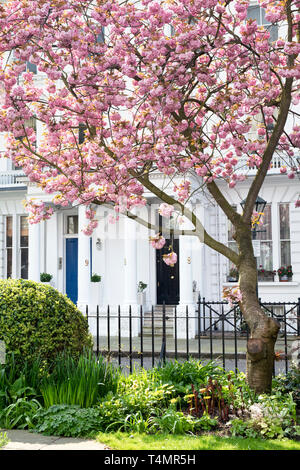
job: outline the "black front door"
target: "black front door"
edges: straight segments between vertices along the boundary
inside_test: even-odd
[[[173,240],[167,239],[164,247],[160,250],[156,250],[157,282],[157,304],[163,304],[164,301],[166,305],[175,305],[179,303],[179,239],[175,239]],[[166,264],[163,260],[163,255],[170,253],[169,246],[173,246],[173,250],[177,255],[177,263],[173,267]]]

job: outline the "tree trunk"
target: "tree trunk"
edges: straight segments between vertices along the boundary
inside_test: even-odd
[[[274,348],[280,326],[278,322],[272,318],[267,316],[261,308],[256,294],[257,276],[257,268],[252,246],[251,231],[247,229],[237,237],[240,252],[239,273],[239,285],[242,296],[240,304],[243,315],[250,330],[250,337],[247,344],[247,364],[246,369],[247,381],[251,389],[258,393],[271,393],[272,377],[274,365]]]

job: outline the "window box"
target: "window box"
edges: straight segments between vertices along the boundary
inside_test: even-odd
[[[258,273],[258,281],[261,282],[274,282],[274,274],[266,274]]]
[[[227,276],[227,282],[237,282],[238,280],[238,278],[230,276]]]
[[[292,277],[290,275],[290,277],[286,275],[279,277],[279,281],[282,282],[290,282],[292,281]]]
[[[260,268],[258,271],[258,281],[263,282],[274,282],[275,273],[274,271],[266,270],[261,267]]]

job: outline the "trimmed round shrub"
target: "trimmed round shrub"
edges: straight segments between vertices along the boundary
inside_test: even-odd
[[[49,285],[21,279],[0,280],[0,340],[4,341],[7,353],[13,353],[18,363],[29,362],[37,356],[49,364],[59,352],[66,351],[75,356],[79,355],[84,350],[92,348],[92,338],[88,331],[88,325],[87,321],[71,300]]]

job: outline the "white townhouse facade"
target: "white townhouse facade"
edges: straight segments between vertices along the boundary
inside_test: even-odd
[[[29,225],[22,201],[34,197],[50,204],[52,200],[25,177],[21,169],[15,168],[10,160],[0,157],[0,277],[29,279],[40,282],[40,273],[48,273],[52,275],[51,285],[66,295],[84,311],[87,304],[90,311],[95,311],[97,304],[104,313],[108,305],[116,312],[119,305],[122,311],[127,312],[130,305],[134,312],[142,302],[145,311],[156,305],[178,305],[178,312],[184,314],[187,305],[193,313],[199,295],[208,300],[222,300],[223,288],[235,285],[230,275],[230,265],[224,257],[205,246],[195,237],[185,235],[172,239],[172,221],[163,220],[166,225],[163,234],[167,240],[165,250],[155,250],[148,241],[155,232],[123,216],[111,224],[111,219],[117,215],[108,207],[97,207],[98,227],[90,238],[80,230],[87,224],[84,207],[56,207],[52,218],[35,225]],[[289,179],[280,173],[280,167],[285,163],[280,155],[276,155],[259,196],[266,201],[265,215],[256,238],[257,263],[261,271],[258,286],[259,295],[263,301],[272,302],[296,301],[300,296],[300,209],[295,208],[295,202],[299,197],[299,179]],[[194,194],[190,204],[198,215],[208,233],[224,243],[234,247],[230,226],[224,214],[205,193],[199,191]],[[229,190],[225,183],[218,183],[231,204],[241,211],[241,203],[247,192],[255,171],[248,168],[248,179]],[[157,224],[159,201],[151,194],[146,193],[148,206],[137,210],[137,215]],[[178,262],[172,267],[163,263],[162,256],[171,241],[178,256]],[[283,283],[273,271],[280,267],[292,265],[293,277]],[[248,13],[261,24],[266,24],[261,10],[254,2]],[[164,185],[163,175],[158,174],[153,177],[157,185]],[[90,282],[93,272],[101,276],[101,283]],[[141,281],[146,286],[143,297],[138,292],[138,285]],[[3,135],[0,139],[0,151],[4,152],[5,140]],[[292,165],[299,167],[300,153],[299,158],[293,157]],[[279,31],[272,29],[271,34],[275,40]],[[37,121],[37,146],[39,139],[39,125]],[[197,187],[199,181],[192,181],[192,187]],[[42,81],[37,73],[36,80]],[[190,228],[186,225],[179,228]]]
[[[149,239],[155,232],[122,215],[117,219],[113,210],[105,207],[97,207],[98,227],[90,238],[80,230],[87,224],[84,206],[64,208],[55,207],[55,211],[51,219],[32,225],[28,223],[23,201],[27,198],[35,197],[50,203],[50,198],[44,194],[33,184],[29,182],[20,169],[12,169],[10,160],[0,158],[0,278],[23,278],[40,282],[40,274],[45,272],[52,275],[51,285],[66,294],[83,309],[88,305],[93,308],[98,304],[103,307],[107,305],[136,306],[142,302],[147,309],[156,304],[194,306],[199,294],[209,300],[221,300],[223,288],[235,285],[229,275],[231,266],[224,257],[201,243],[196,237],[185,235],[173,238],[172,243],[179,259],[174,267],[168,266],[162,261],[162,254],[167,251],[172,236],[171,221],[164,218],[166,225],[163,234],[167,240],[165,249],[157,250],[150,245]],[[257,264],[266,272],[260,274],[258,286],[259,294],[263,301],[271,302],[296,301],[300,296],[300,209],[295,207],[299,192],[299,180],[289,180],[275,166],[266,179],[260,194],[267,204],[264,212],[263,225],[258,228],[257,239],[259,253]],[[203,192],[195,195],[191,203],[208,233],[233,247],[230,225],[222,211]],[[219,185],[232,205],[241,211],[240,203],[246,195],[251,179],[251,170],[249,177],[234,190]],[[150,194],[146,194],[149,202],[148,206],[137,210],[137,215],[153,223],[157,222],[159,202]],[[271,273],[280,267],[292,265],[293,276],[286,282],[282,282],[277,274]],[[147,285],[143,299],[138,294],[138,285],[140,281]],[[89,279],[94,272],[101,276],[101,283],[94,283]],[[163,176],[157,175],[157,184],[163,184]],[[189,228],[186,224],[180,228]]]

